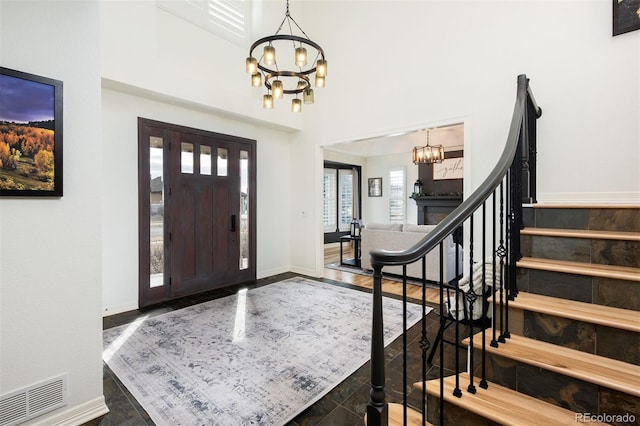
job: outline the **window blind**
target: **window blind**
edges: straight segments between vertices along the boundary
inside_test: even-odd
[[[394,223],[405,223],[405,173],[404,169],[392,169],[389,173],[389,222]]]
[[[219,36],[245,47],[250,37],[250,0],[156,0],[157,7]]]

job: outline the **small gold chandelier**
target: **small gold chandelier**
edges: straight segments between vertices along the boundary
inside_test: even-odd
[[[430,146],[429,143],[429,132],[427,129],[427,145],[422,147],[414,147],[412,153],[413,164],[424,164],[441,163],[444,159],[444,148],[442,145]]]
[[[324,88],[327,71],[327,62],[322,48],[310,39],[291,16],[289,10],[289,1],[287,0],[285,17],[274,35],[262,38],[254,42],[251,46],[249,55],[246,59],[246,72],[251,75],[251,84],[255,87],[262,86],[264,77],[264,85],[267,89],[267,93],[263,97],[263,108],[268,109],[273,109],[275,99],[280,99],[287,95],[294,95],[291,105],[291,111],[300,113],[303,100],[305,104],[314,104],[314,92],[311,87],[310,78],[315,72],[315,79],[314,84],[316,88]],[[278,45],[278,51],[285,51],[289,42],[292,43],[293,70],[281,70],[276,59],[276,45]],[[289,34],[280,34],[285,22],[289,25]],[[260,47],[263,55],[257,60],[254,51]],[[303,36],[294,35],[292,22]],[[309,67],[307,58],[315,56]],[[311,51],[311,56],[308,55],[307,50]],[[298,96],[302,93],[302,101]]]

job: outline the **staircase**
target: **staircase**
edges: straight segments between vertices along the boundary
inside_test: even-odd
[[[627,425],[640,424],[640,206],[583,206],[535,205],[524,209],[524,228],[521,232],[522,259],[517,262],[517,285],[519,293],[508,305],[509,331],[511,336],[495,347],[491,345],[491,334],[486,335],[487,364],[485,377],[488,382],[486,390],[477,383],[475,394],[467,392],[465,384],[461,398],[453,395],[455,375],[444,380],[445,395],[444,424],[484,425],[488,424],[533,425],[562,425],[578,423]],[[438,424],[439,412],[440,379],[427,381],[427,417],[433,424]],[[474,338],[474,376],[480,377],[482,336],[478,333]],[[469,374],[460,375],[460,383],[468,383]],[[422,383],[416,383],[415,387],[422,390]],[[468,337],[462,343],[469,345]]]
[[[518,76],[516,101],[504,151],[485,180],[423,240],[404,251],[372,250],[369,254],[373,271],[370,389],[366,412],[367,426],[395,424],[484,425],[564,425],[580,423],[625,425],[640,424],[640,206],[581,206],[541,205],[536,202],[537,147],[537,121],[542,115],[525,74]],[[463,279],[445,283],[442,275],[437,283],[441,300],[435,306],[441,321],[426,316],[418,329],[407,329],[402,338],[401,371],[396,364],[390,370],[394,379],[386,378],[385,363],[386,356],[384,344],[382,297],[382,269],[388,265],[406,265],[422,261],[423,287],[434,284],[426,281],[426,254],[439,251],[441,271],[445,238],[462,229],[465,270],[456,270],[456,276],[466,275]],[[453,354],[439,345],[439,364],[431,367],[429,354],[434,331],[427,324],[452,324]],[[454,315],[445,309],[445,294],[452,290],[461,297],[462,315]],[[490,328],[467,327],[479,315],[480,319],[493,318]],[[421,302],[425,310],[427,301],[424,289]],[[391,384],[394,391],[387,396],[385,387]],[[472,282],[470,289],[460,283]]]

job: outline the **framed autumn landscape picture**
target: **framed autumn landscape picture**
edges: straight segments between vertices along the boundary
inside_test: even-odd
[[[62,196],[62,178],[63,106],[62,108],[63,85],[61,81],[0,67],[0,196]]]

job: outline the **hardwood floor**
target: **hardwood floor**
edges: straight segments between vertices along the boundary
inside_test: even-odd
[[[360,269],[352,268],[354,272],[349,272],[326,267],[324,269],[324,278],[333,280],[365,288],[372,289],[373,283],[373,278],[369,275],[364,275]],[[339,243],[332,243],[324,245],[324,264],[340,263],[340,256]],[[403,292],[402,283],[399,278],[393,279],[383,278],[382,285],[383,293],[392,294],[398,296],[402,296]],[[408,283],[407,288],[407,296],[412,299],[421,300],[423,287],[421,286]],[[439,291],[432,288],[426,288],[426,299],[428,303],[437,304],[439,299]],[[345,244],[343,248],[343,255],[345,259],[353,258],[353,248]]]

